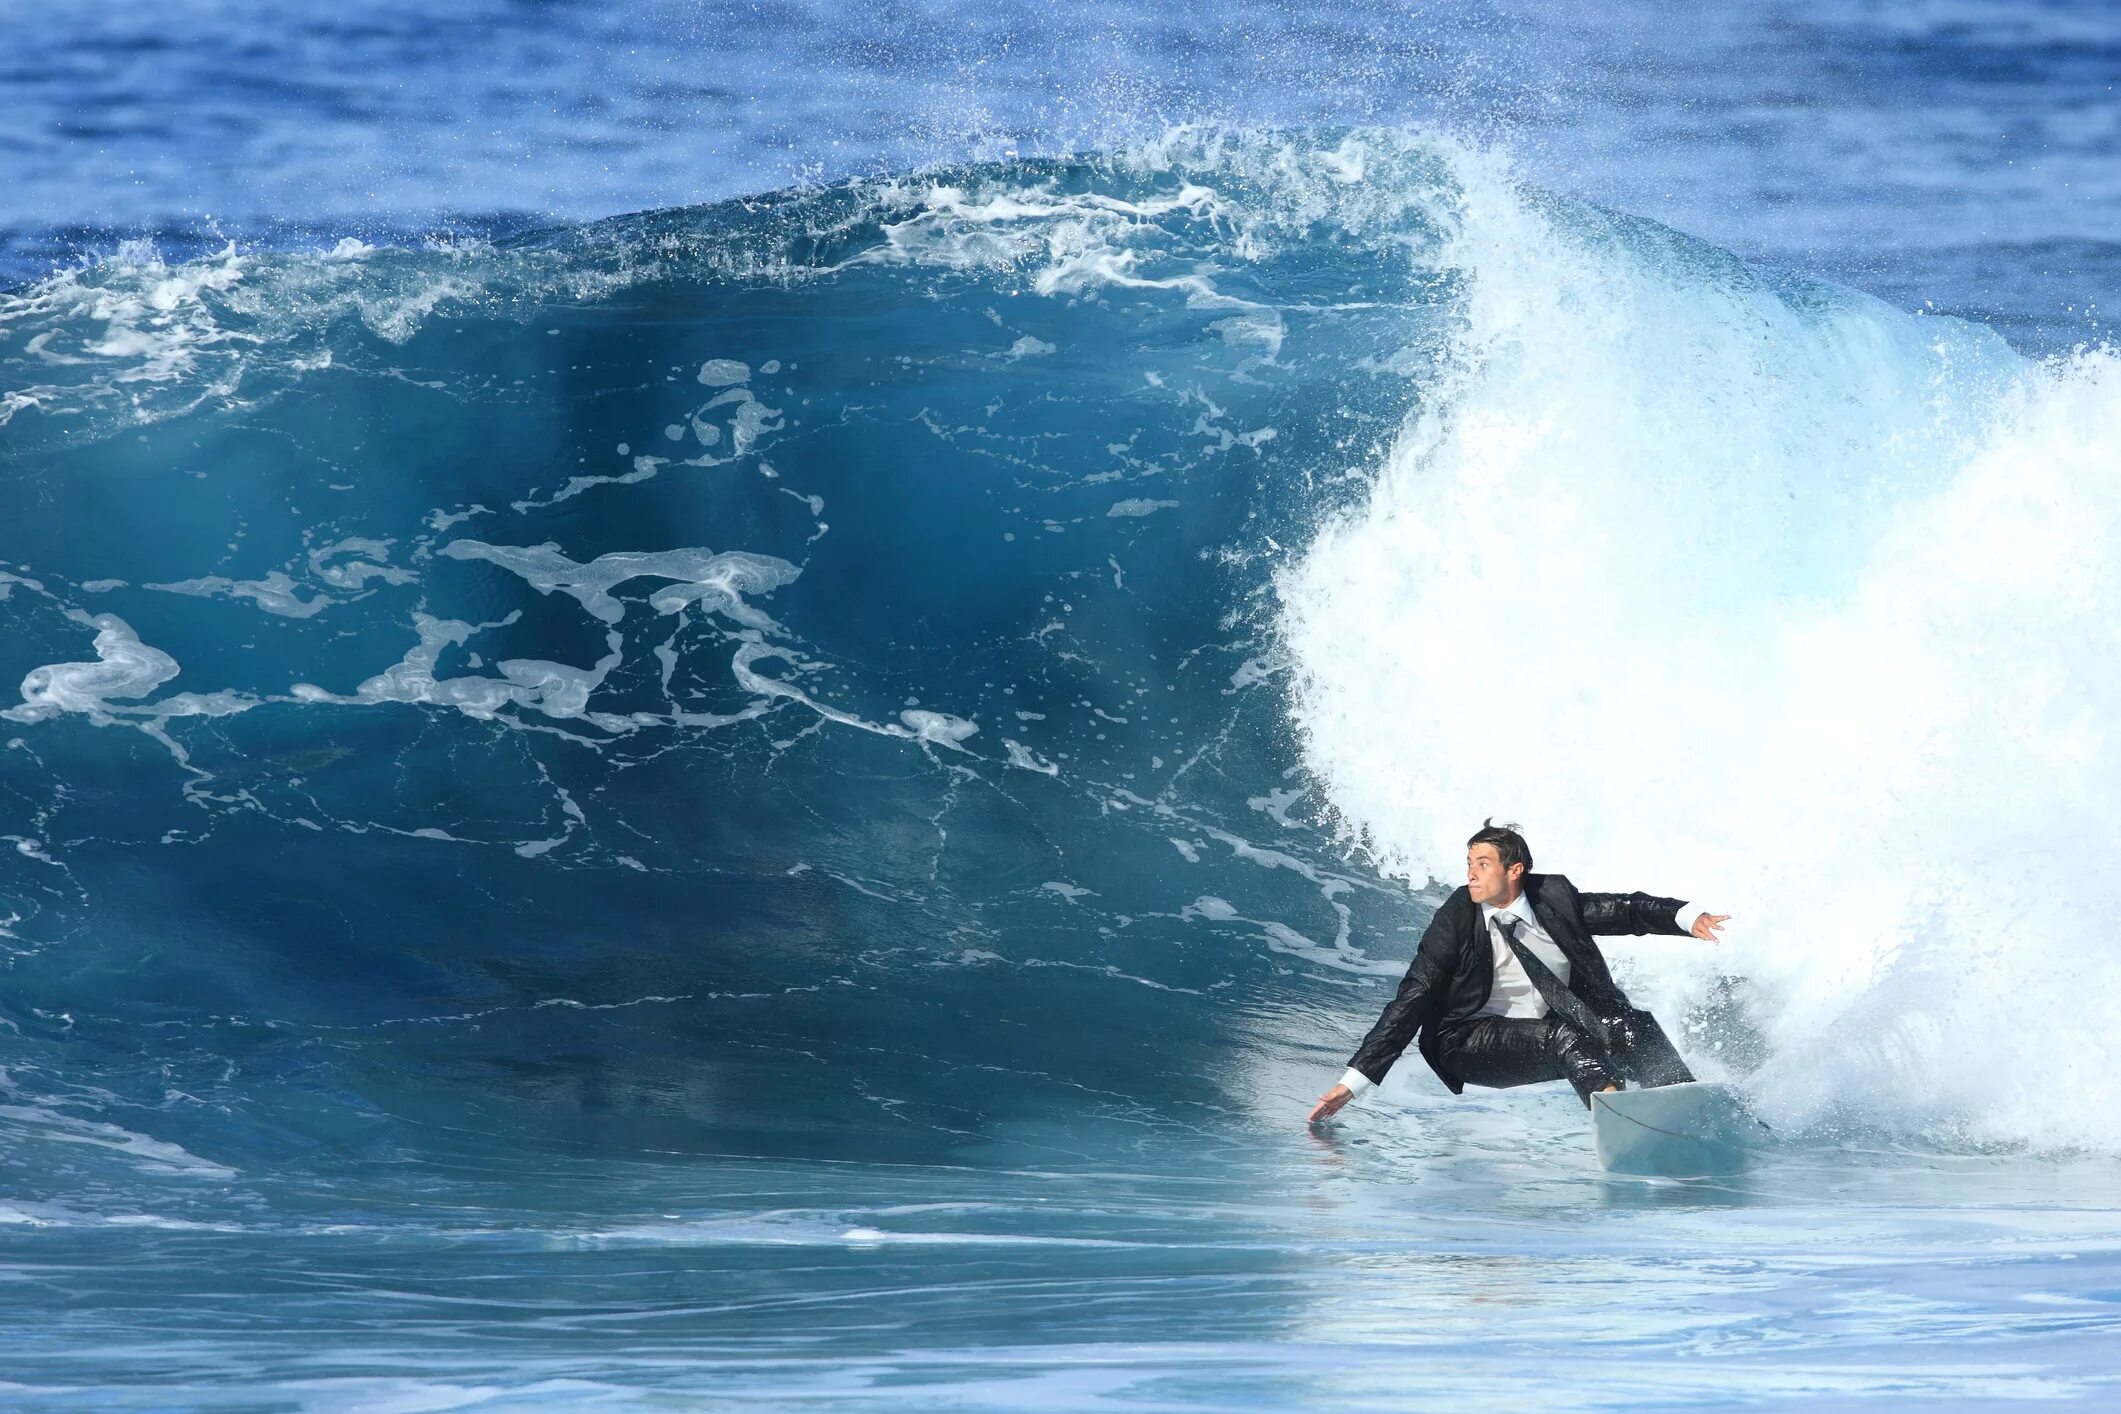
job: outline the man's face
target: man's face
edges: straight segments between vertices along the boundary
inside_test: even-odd
[[[1474,903],[1502,906],[1515,897],[1525,867],[1520,864],[1512,865],[1506,872],[1495,845],[1481,844],[1470,847],[1467,857],[1467,880],[1469,893]]]

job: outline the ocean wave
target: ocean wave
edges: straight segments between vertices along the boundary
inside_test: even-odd
[[[2030,364],[1987,331],[1745,263],[1657,226],[1528,189],[1501,156],[1423,133],[1188,130],[1105,155],[940,169],[479,243],[223,253],[174,265],[135,245],[0,297],[6,562],[5,837],[6,1055],[91,1079],[202,1161],[247,1173],[323,1151],[387,1155],[477,1136],[562,1146],[950,1153],[1040,1121],[1178,1126],[1331,1074],[1381,1001],[1477,819],[1516,812],[1544,857],[1585,883],[1691,893],[1739,915],[1729,948],[1617,944],[1635,986],[1711,1032],[1730,997],[1764,1048],[1755,1085],[1791,1119],[1859,1095],[1895,1122],[2041,1146],[2121,1143],[2050,1085],[2057,1063],[2094,1088],[2114,1069],[2095,1029],[2037,1046],[2036,994],[2000,984],[2033,963],[2052,909],[2099,905],[2082,871],[2024,872],[2099,825],[2104,493],[2095,460],[2114,407],[2108,355]]]

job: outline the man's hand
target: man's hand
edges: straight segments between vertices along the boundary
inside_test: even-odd
[[[1691,936],[1701,940],[1715,942],[1720,941],[1718,930],[1729,919],[1730,915],[1712,915],[1704,912],[1697,917],[1691,928]]]
[[[1307,1123],[1315,1124],[1332,1117],[1354,1097],[1346,1086],[1337,1083],[1320,1098],[1308,1117]]]

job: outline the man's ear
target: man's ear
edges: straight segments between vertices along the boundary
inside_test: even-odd
[[[1507,878],[1513,883],[1519,880],[1526,873],[1526,866],[1521,863],[1514,863],[1507,868]]]

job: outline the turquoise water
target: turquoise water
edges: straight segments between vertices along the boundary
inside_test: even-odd
[[[805,17],[686,16],[821,68],[815,89],[688,88],[687,123],[637,71],[672,16],[495,11],[485,44],[384,6],[356,34],[213,4],[145,39],[120,20],[54,22],[13,74],[39,125],[8,161],[23,199],[1,312],[0,781],[0,1301],[19,1408],[1346,1407],[2106,1403],[2116,1302],[2115,1045],[2078,1002],[2118,983],[2110,887],[2084,861],[2114,798],[2115,370],[2096,336],[2107,200],[2079,164],[2104,120],[2101,29],[2062,10],[1911,24],[1838,9],[1666,38],[1642,16],[1592,34],[1548,14],[1354,12],[1322,35],[1275,11],[1159,31],[997,12],[938,50],[927,11],[822,38]],[[1691,1183],[1607,1178],[1565,1087],[1450,1097],[1413,1061],[1327,1130],[1301,1124],[1397,980],[1473,825],[1521,819],[1545,868],[1736,914],[1728,944],[1617,939],[1607,952],[1704,1075],[1737,1082],[1785,1140],[1743,1177]],[[1098,116],[1098,140],[1069,156],[1051,92]],[[1848,80],[1805,97],[1786,86],[1820,54]]]

